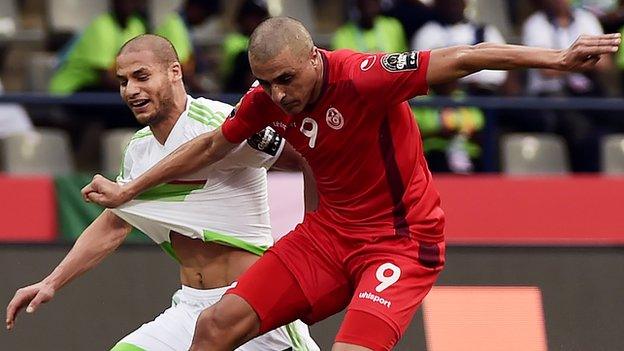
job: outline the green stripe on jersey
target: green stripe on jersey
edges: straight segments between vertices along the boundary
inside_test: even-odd
[[[262,245],[255,245],[240,239],[227,235],[215,232],[208,230],[203,230],[204,241],[209,242],[214,242],[242,249],[257,255],[261,255],[270,247]]]
[[[139,195],[136,199],[141,200],[154,200],[174,202],[180,202],[185,200],[185,199],[192,191],[201,189],[205,186],[205,181],[200,183],[170,183],[162,184],[150,189]]]
[[[131,139],[132,140],[134,140],[139,139],[144,137],[154,135],[149,127],[146,127],[136,132]]]
[[[196,120],[205,125],[212,127],[216,129],[216,128],[220,127],[221,124],[216,121],[215,119],[211,119],[198,114],[192,111],[188,111],[188,117]]]
[[[145,350],[132,344],[131,344],[124,342],[119,342],[109,351],[147,351]]]
[[[195,102],[191,102],[191,107],[194,107],[201,110],[210,115],[213,116],[222,122],[226,119],[226,117],[224,113],[219,111],[214,111],[209,107],[203,104],[193,101]]]

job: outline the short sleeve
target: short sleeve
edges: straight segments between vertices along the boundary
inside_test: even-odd
[[[428,91],[428,86],[426,78],[430,55],[430,51],[418,51],[414,50],[400,53],[376,54],[354,54],[349,59],[351,78],[356,89],[365,99],[371,99],[388,104],[397,104],[419,95],[426,95]]]
[[[239,143],[251,137],[251,136],[270,124],[275,118],[283,113],[270,99],[263,91],[261,87],[254,87],[243,98],[239,106],[232,111],[221,127],[223,134],[228,141],[232,143]]]

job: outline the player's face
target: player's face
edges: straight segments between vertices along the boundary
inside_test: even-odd
[[[253,73],[265,91],[277,105],[288,114],[296,114],[301,112],[311,101],[314,89],[319,79],[319,72],[317,68],[319,63],[320,58],[315,48],[310,54],[303,57],[297,57],[287,48],[274,58],[264,62],[255,62],[251,60],[251,66]]]
[[[162,120],[171,108],[173,99],[173,86],[168,68],[149,51],[137,51],[123,54],[117,57],[117,67],[116,74],[120,84],[120,95],[124,101],[132,111],[138,122],[144,125],[152,125]]]

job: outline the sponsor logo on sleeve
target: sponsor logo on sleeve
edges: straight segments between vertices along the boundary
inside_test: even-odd
[[[344,119],[342,115],[336,108],[332,107],[331,107],[327,110],[326,115],[326,121],[329,127],[335,130],[337,130],[341,129],[344,125]]]
[[[390,72],[397,72],[413,70],[418,70],[419,51],[408,51],[408,52],[387,54],[382,57],[381,60],[382,67],[386,70]]]
[[[374,55],[369,55],[362,61],[360,65],[360,69],[363,71],[367,71],[368,70],[372,67],[376,60],[376,56]]]

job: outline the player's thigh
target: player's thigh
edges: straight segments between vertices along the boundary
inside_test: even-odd
[[[226,301],[233,301],[237,299],[245,303],[248,313],[252,313],[257,317],[259,334],[263,333],[296,320],[309,309],[309,304],[295,278],[275,254],[269,251],[259,260],[250,267],[244,274],[240,276],[235,287],[227,291],[223,299],[218,304]]]
[[[414,314],[432,287],[443,267],[444,244],[440,243],[432,249],[433,255],[422,249],[420,257],[398,254],[394,252],[379,253],[364,257],[354,266],[355,286],[353,297],[347,308],[347,314],[336,339],[337,342],[351,343],[377,350],[389,350],[400,338],[409,325]],[[370,339],[371,334],[376,337]]]
[[[191,344],[195,322],[195,316],[185,310],[184,306],[176,305],[166,310],[152,321],[144,324],[118,342],[110,351],[134,351],[138,350],[161,351],[188,350]]]
[[[349,301],[351,293],[347,278],[338,266],[334,266],[324,258],[309,237],[296,229],[280,240],[239,278],[237,286],[227,292],[239,296],[248,302],[260,319],[260,334],[299,319],[309,323],[316,322],[343,309]]]

